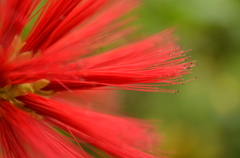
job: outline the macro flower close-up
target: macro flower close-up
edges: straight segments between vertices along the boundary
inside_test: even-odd
[[[177,91],[161,88],[161,86],[180,84],[185,82],[181,77],[186,74],[190,73],[194,62],[185,61],[189,58],[177,43],[177,38],[172,34],[173,28],[150,36],[140,35],[133,35],[140,27],[129,25],[136,17],[129,13],[139,5],[140,1],[136,0],[120,0],[11,0],[0,0],[0,7],[0,123],[0,142],[1,146],[0,157],[9,158],[60,158],[79,158],[98,157],[143,158],[163,157],[159,148],[161,141],[154,126],[148,121],[119,115],[115,116],[86,106],[97,100],[96,96],[102,96],[109,109],[117,106],[116,90],[132,90],[150,92],[175,92]],[[90,90],[94,93],[87,94]],[[102,105],[95,109],[101,109]]]

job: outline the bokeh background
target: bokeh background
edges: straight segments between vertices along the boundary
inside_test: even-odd
[[[161,149],[168,153],[168,157],[175,158],[240,158],[240,59],[240,0],[143,0],[144,2],[141,8],[137,11],[139,15],[139,22],[142,26],[145,33],[155,33],[173,26],[177,29],[175,33],[180,38],[179,43],[185,50],[192,49],[189,53],[192,57],[192,60],[196,60],[199,66],[193,68],[193,73],[186,76],[187,80],[198,76],[198,79],[187,83],[183,85],[167,87],[165,88],[178,89],[179,93],[175,94],[161,93],[133,92],[125,92],[125,97],[124,102],[125,106],[125,110],[129,115],[149,119],[160,119],[159,130],[163,135],[163,144]]]

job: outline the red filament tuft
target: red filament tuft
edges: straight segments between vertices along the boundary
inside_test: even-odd
[[[193,61],[187,62],[190,57],[178,45],[172,29],[148,37],[142,36],[132,36],[137,27],[128,25],[135,18],[130,16],[124,17],[139,4],[140,0],[120,0],[0,0],[0,133],[0,142],[1,148],[0,157],[15,158],[47,157],[52,158],[90,158],[95,154],[102,156],[126,158],[150,158],[161,157],[156,148],[159,143],[159,137],[155,129],[149,122],[134,118],[115,116],[98,112],[97,108],[88,109],[87,104],[97,104],[100,108],[105,107],[99,104],[106,104],[108,108],[118,109],[117,97],[109,99],[110,95],[104,91],[124,89],[151,92],[177,92],[173,90],[164,89],[158,87],[185,83],[182,77],[191,72],[191,67],[196,65]],[[29,22],[33,22],[36,20],[24,41],[21,35]],[[101,90],[102,94],[96,97],[99,93],[87,94],[85,90],[92,91]],[[104,101],[95,101],[103,98]],[[101,112],[108,112],[106,109]]]

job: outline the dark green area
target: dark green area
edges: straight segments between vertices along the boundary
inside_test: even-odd
[[[183,0],[179,1],[173,0],[145,0],[143,5],[138,11],[141,25],[143,25],[143,31],[150,33],[155,33],[170,27],[177,27],[175,34],[180,37],[179,43],[185,50],[192,49],[189,53],[192,56],[192,60],[196,60],[199,66],[193,68],[193,73],[184,77],[189,80],[197,75],[198,79],[187,83],[183,85],[166,87],[164,88],[177,89],[181,92],[176,94],[135,92],[126,92],[126,104],[125,109],[129,115],[142,118],[155,119],[162,119],[161,123],[159,127],[164,136],[163,145],[162,149],[170,153],[169,157],[174,158],[240,158],[240,70],[239,72],[240,65],[239,58],[240,60],[240,1],[236,0]]]

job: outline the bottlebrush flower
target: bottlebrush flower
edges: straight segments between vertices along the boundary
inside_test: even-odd
[[[176,44],[176,39],[171,35],[173,31],[169,30],[146,38],[119,46],[125,36],[130,34],[135,28],[123,27],[132,19],[118,19],[138,5],[139,0],[131,0],[131,4],[128,0],[49,0],[45,1],[39,0],[0,0],[0,110],[0,131],[1,157],[13,158],[44,157],[53,158],[92,157],[90,153],[84,150],[89,149],[100,155],[102,151],[111,157],[134,158],[149,158],[160,157],[151,150],[158,143],[152,127],[145,122],[137,119],[113,116],[92,111],[77,105],[77,103],[62,97],[61,93],[68,92],[77,95],[76,91],[103,89],[123,89],[145,91],[161,91],[176,92],[171,90],[160,89],[156,87],[175,84],[181,84],[180,77],[191,72],[190,67],[195,66],[190,62],[184,62],[189,58]],[[26,39],[22,41],[21,34],[28,23],[37,19]],[[107,52],[101,53],[96,51],[102,46]]]

